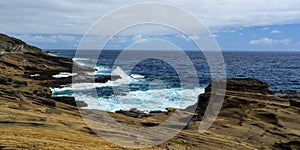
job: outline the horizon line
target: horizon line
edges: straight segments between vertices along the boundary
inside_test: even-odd
[[[227,52],[300,52],[300,50],[219,50],[222,52],[226,51]],[[42,49],[43,51],[58,50],[79,50],[77,49],[70,49],[66,48],[68,49],[60,48],[53,48],[49,49]],[[175,51],[173,50],[147,50],[143,49],[145,50],[128,50],[131,51]],[[104,49],[101,51],[122,51],[125,49]],[[100,50],[94,49],[82,49],[81,50],[94,51],[98,51]],[[200,51],[198,50],[186,49],[188,50],[181,50],[184,51]],[[199,50],[202,51],[219,51],[217,50]]]

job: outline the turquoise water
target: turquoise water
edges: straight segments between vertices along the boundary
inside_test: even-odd
[[[88,50],[86,55],[74,58],[75,50],[53,50],[53,54],[72,58],[79,64],[95,68],[96,72],[89,72],[88,74],[96,76],[104,76],[112,74],[119,75],[123,78],[116,81],[104,83],[91,84],[83,83],[73,85],[73,87],[69,86],[53,89],[53,96],[73,96],[88,103],[90,109],[99,109],[109,111],[115,111],[121,109],[137,108],[143,110],[163,110],[167,107],[176,107],[183,108],[195,103],[199,94],[203,93],[205,87],[209,84],[211,79],[210,75],[210,71],[205,58],[200,52],[190,51],[185,52],[194,64],[193,66],[189,66],[181,60],[177,59],[176,54],[169,51],[154,51],[166,58],[177,60],[179,69],[185,74],[180,77],[177,72],[169,63],[156,59],[149,59],[142,61],[129,70],[124,69],[133,62],[140,55],[145,55],[155,52],[138,51],[132,51],[129,57],[121,63],[113,66],[116,59],[121,51],[103,51],[99,57],[97,65],[92,65],[94,61],[90,59]],[[255,78],[270,83],[270,90],[295,90],[300,91],[300,68],[299,64],[300,60],[300,53],[294,52],[223,52],[224,59],[226,66],[227,77],[232,78]],[[92,89],[96,89],[97,93],[97,97],[91,95]],[[192,75],[192,69],[196,69],[197,75]],[[195,78],[199,79],[199,83],[195,83]],[[187,83],[182,86],[182,82]]]

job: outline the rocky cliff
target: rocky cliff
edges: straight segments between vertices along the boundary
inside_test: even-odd
[[[6,36],[8,35],[2,34],[0,32],[0,51],[11,52],[19,46],[23,47],[22,48],[22,51],[27,52],[40,52],[42,51],[38,48],[37,47],[26,44],[25,42],[19,39],[12,37]]]
[[[26,50],[22,52],[18,52],[6,53],[0,56],[0,149],[127,149],[110,143],[98,137],[85,123],[81,117],[74,103],[72,98],[63,100],[51,98],[51,92],[48,87],[55,86],[61,84],[70,83],[71,79],[56,79],[51,76],[60,72],[71,72],[73,63],[71,59],[51,56],[43,52],[39,49],[26,44]],[[225,99],[221,111],[213,125],[204,133],[198,133],[198,128],[201,121],[210,96],[210,85],[206,88],[205,93],[199,96],[199,101],[196,105],[197,109],[192,120],[185,129],[176,136],[163,144],[145,149],[300,149],[300,109],[299,104],[300,100],[296,98],[283,98],[277,97],[269,90],[266,83],[253,79],[228,79]],[[152,116],[145,118],[135,118],[126,116],[122,114],[109,113],[114,119],[120,123],[138,127],[148,127],[155,126],[161,123],[171,116],[176,109],[169,108],[167,112],[157,112]],[[11,41],[25,44],[20,40],[3,35],[1,35],[0,40],[5,41]],[[106,133],[113,137],[123,135],[119,132],[110,131]],[[88,112],[96,114],[101,111],[94,111]]]
[[[232,147],[242,149],[300,149],[300,107],[293,105],[290,101],[300,101],[294,98],[288,99],[276,97],[273,92],[269,91],[268,86],[266,83],[253,79],[227,79],[227,86],[225,99],[220,112],[216,120],[210,129],[205,134],[201,135],[204,144],[210,147],[228,148]],[[206,89],[205,93],[200,95],[195,117],[194,118],[195,122],[190,123],[190,128],[195,129],[197,122],[201,122],[202,117],[209,101],[210,94],[210,85]],[[222,80],[217,81],[222,83]]]

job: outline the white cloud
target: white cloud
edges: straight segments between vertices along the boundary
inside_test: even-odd
[[[216,34],[211,35],[215,38],[220,37],[218,36],[220,35]]]
[[[261,29],[263,30],[263,31],[271,29],[269,27],[265,27]]]
[[[127,38],[121,38],[121,40],[120,38],[118,42],[121,43],[126,43],[127,42]]]
[[[278,40],[265,37],[266,38],[256,39],[258,40],[253,40],[249,41],[249,44],[252,45],[270,45],[279,44],[288,45],[291,41],[292,40],[288,38],[286,39],[282,39]]]
[[[113,37],[111,41],[119,43],[124,43],[128,42],[128,37],[122,36],[117,36]]]
[[[193,35],[189,36],[190,39],[195,40],[199,40],[200,38],[200,37],[196,35]]]
[[[215,28],[210,31],[213,33],[233,33],[238,32],[235,30],[240,30],[240,31],[244,29],[240,27],[241,28],[235,29],[237,28],[231,29],[233,28],[225,28],[217,29]]]
[[[282,32],[278,30],[277,30],[273,30],[272,29],[271,34],[277,34]]]
[[[192,40],[187,36],[183,34],[178,34],[175,36],[183,39],[187,41],[188,41]]]
[[[70,35],[52,35],[48,38],[52,39],[64,41],[72,41],[77,37]]]
[[[132,38],[132,39],[134,42],[143,40],[145,39],[141,36],[143,35],[137,35]]]
[[[72,35],[33,35],[26,34],[22,35],[16,35],[16,37],[24,40],[27,42],[32,43],[57,43],[59,41],[67,41],[69,42],[75,40],[76,37]]]
[[[198,40],[201,38],[199,36],[195,35],[185,36],[187,35],[182,34],[178,34],[175,36],[183,39],[187,41],[194,40]],[[218,35],[216,34],[211,35],[214,37],[218,37]]]
[[[29,35],[25,34],[27,35],[20,35],[15,37],[25,40],[26,42],[33,43],[37,42],[46,43],[56,43],[57,41],[57,39],[53,38],[48,38],[44,36],[40,35]]]
[[[0,20],[0,28],[2,32],[28,34],[32,33],[47,34],[82,34],[96,21],[108,13],[118,8],[135,3],[141,3],[141,0],[130,0],[126,1],[104,0],[100,1],[96,0],[91,0],[82,2],[81,0],[75,0],[71,1],[67,0],[54,0],[50,1],[46,0],[28,0],[24,1],[18,0],[12,0],[8,1],[1,1],[0,4],[1,7],[0,12],[1,15]],[[150,0],[150,2],[160,2],[174,5],[183,8],[192,13],[210,27],[234,27],[263,26],[276,25],[294,23],[300,23],[300,0],[291,0],[287,1],[283,0],[272,0],[272,2],[257,0],[220,0],[216,1],[200,0]],[[173,18],[174,14],[169,16],[169,18]],[[131,16],[128,14],[122,14],[125,15]]]

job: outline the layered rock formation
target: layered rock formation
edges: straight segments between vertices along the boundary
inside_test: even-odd
[[[43,52],[39,49],[25,44],[25,51],[22,53],[6,53],[0,57],[0,149],[126,149],[126,148],[114,145],[97,136],[85,123],[81,117],[76,106],[72,98],[63,99],[51,98],[51,92],[48,87],[57,86],[71,82],[70,78],[68,79],[58,79],[52,78],[52,75],[62,72],[71,72],[73,63],[71,59],[51,56]],[[277,97],[269,90],[267,84],[254,79],[228,79],[225,99],[220,113],[211,127],[205,133],[199,133],[198,128],[206,108],[210,95],[210,85],[206,88],[205,93],[199,96],[199,101],[196,105],[197,109],[191,122],[176,136],[163,144],[145,149],[300,149],[300,114],[299,99],[295,98],[283,98]],[[176,109],[168,108],[168,112],[153,112],[154,115],[149,116],[145,118],[135,118],[115,113],[109,113],[117,122],[136,127],[152,127],[160,124],[170,117]],[[116,138],[120,142],[128,142],[122,132],[112,131],[102,128],[101,131],[105,132],[112,137],[123,137],[122,139]],[[2,41],[16,41],[20,43],[21,41],[1,34]],[[87,111],[95,116],[102,111],[92,110]],[[98,82],[108,80],[100,78]],[[137,137],[127,137],[132,139]]]
[[[289,102],[293,99],[287,99],[273,96],[273,92],[268,90],[268,85],[260,81],[253,79],[227,79],[227,86],[225,99],[221,110],[216,120],[210,129],[204,134],[200,134],[203,139],[202,142],[209,146],[222,148],[228,148],[232,147],[242,149],[300,149],[300,108]],[[188,128],[194,129],[198,125],[196,122],[200,122],[205,111],[205,109],[209,101],[210,93],[210,86],[207,87],[205,93],[199,96],[199,101],[194,120]]]

